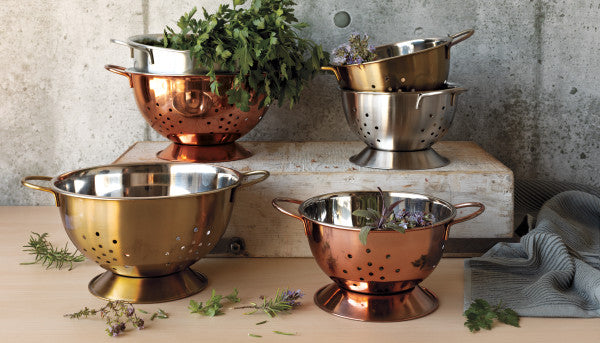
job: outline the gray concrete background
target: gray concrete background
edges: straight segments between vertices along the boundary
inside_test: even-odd
[[[515,178],[539,178],[573,182],[599,187],[600,152],[600,31],[600,3],[596,0],[569,1],[521,0],[486,1],[482,0],[327,1],[303,0],[297,6],[297,16],[312,25],[304,34],[330,50],[345,40],[351,31],[369,32],[373,43],[382,44],[417,38],[445,36],[473,27],[476,35],[452,48],[450,80],[470,89],[460,97],[454,123],[445,140],[474,140],[515,172]],[[118,1],[60,1],[4,0],[0,14],[0,58],[4,79],[0,86],[1,141],[0,156],[0,205],[51,205],[51,195],[23,188],[18,181],[25,175],[56,175],[70,170],[111,162],[137,140],[164,140],[146,125],[138,111],[126,79],[102,69],[106,63],[131,66],[127,49],[109,42],[110,38],[124,39],[135,34],[160,32],[165,25],[174,25],[179,16],[194,6],[204,6],[211,12],[224,1],[162,1],[158,0]],[[337,85],[332,75],[320,75],[303,93],[302,101],[291,110],[287,106],[271,108],[261,123],[243,139],[296,141],[317,140],[356,140],[345,122]],[[334,13],[347,10],[353,20],[347,28],[337,28],[333,22]]]

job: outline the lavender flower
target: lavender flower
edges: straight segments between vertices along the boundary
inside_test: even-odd
[[[300,289],[299,289],[295,291],[288,290],[284,291],[282,297],[282,301],[288,303],[290,306],[295,307],[301,305],[301,303],[297,300],[301,298],[304,295]]]
[[[375,48],[373,45],[368,44],[369,36],[366,34],[362,35],[359,33],[352,33],[347,43],[342,44],[332,51],[332,65],[343,65],[360,64],[371,61],[376,59]]]

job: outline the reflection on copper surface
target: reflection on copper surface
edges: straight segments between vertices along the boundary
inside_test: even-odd
[[[438,306],[434,296],[417,285],[431,274],[441,259],[445,241],[452,225],[475,217],[485,211],[482,203],[465,203],[454,206],[444,200],[419,194],[384,192],[387,205],[403,199],[399,209],[417,210],[432,214],[437,221],[429,226],[409,229],[404,232],[374,230],[369,233],[366,246],[361,243],[359,235],[363,219],[351,215],[355,209],[381,208],[381,200],[377,192],[341,192],[314,197],[304,202],[290,199],[273,199],[273,205],[283,213],[302,220],[311,251],[317,264],[335,283],[318,292],[314,299],[319,306],[337,315],[351,319],[385,321],[412,319],[429,313]],[[282,209],[279,202],[300,203],[300,217]],[[456,208],[477,207],[477,211],[456,219]],[[356,310],[365,307],[366,303],[368,315]]]

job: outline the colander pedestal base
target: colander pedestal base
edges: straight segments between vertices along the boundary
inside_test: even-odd
[[[439,168],[449,164],[449,160],[439,154],[434,150],[430,148],[424,150],[412,151],[390,151],[378,150],[367,147],[359,153],[349,158],[349,161],[363,167],[388,170],[419,170]]]
[[[184,270],[170,275],[155,277],[130,277],[118,275],[108,271],[97,276],[91,280],[88,286],[89,291],[94,295],[105,300],[121,300],[132,303],[154,303],[171,301],[187,297],[197,293],[204,289],[207,284],[207,278],[202,274],[187,268]]]
[[[322,288],[315,293],[314,300],[317,305],[325,311],[334,315],[348,319],[363,321],[380,322],[390,322],[410,320],[425,316],[435,311],[438,307],[438,301],[436,295],[425,288],[418,286],[409,291],[386,295],[376,295],[359,293],[346,290],[333,283]]]
[[[254,154],[236,142],[235,142],[225,144],[201,146],[202,145],[188,145],[173,143],[163,150],[157,153],[157,157],[164,160],[184,162],[205,163],[224,162],[238,160],[248,158]]]

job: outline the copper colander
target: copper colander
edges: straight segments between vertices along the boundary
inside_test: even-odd
[[[359,241],[360,228],[365,225],[364,219],[352,215],[353,211],[359,209],[381,209],[381,200],[378,192],[345,192],[321,195],[304,201],[289,199],[274,199],[273,204],[278,210],[303,222],[312,253],[318,265],[335,283],[318,290],[315,296],[315,302],[326,311],[346,318],[369,321],[397,321],[411,319],[426,315],[437,308],[436,296],[418,284],[432,273],[442,256],[445,243],[451,226],[475,217],[485,211],[482,203],[465,203],[453,205],[441,199],[420,194],[384,192],[387,205],[399,200],[404,200],[398,208],[410,211],[421,211],[435,215],[436,222],[429,226],[410,229],[403,233],[392,231],[371,231],[365,246]],[[293,214],[280,206],[281,201],[300,204],[298,211],[300,215]],[[478,207],[477,211],[456,219],[456,208]]]
[[[246,150],[239,149],[233,153],[224,154],[223,150],[231,149],[232,143],[246,134],[258,124],[268,107],[259,108],[259,97],[255,97],[248,112],[244,112],[235,106],[228,104],[226,93],[232,86],[234,75],[217,75],[217,79],[220,84],[218,96],[210,90],[210,77],[203,75],[169,75],[145,73],[112,65],[105,65],[106,70],[127,77],[134,92],[134,98],[143,117],[153,129],[176,144],[184,146],[185,154],[173,152],[183,150],[177,147],[170,147],[158,153],[158,157],[167,160],[197,162],[218,162],[246,158],[252,154]],[[200,147],[201,153],[190,151],[196,146]],[[210,146],[214,149],[205,149]]]

